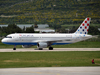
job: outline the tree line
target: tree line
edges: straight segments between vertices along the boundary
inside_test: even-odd
[[[30,27],[25,28],[25,27],[22,29],[15,24],[10,24],[6,27],[0,27],[0,37],[5,36],[12,33],[40,33],[35,31],[34,32],[34,28],[38,28],[37,27],[36,23],[34,27],[33,25]],[[54,29],[55,29],[56,32],[63,33],[74,33],[77,29],[79,27],[74,26],[70,29],[69,27],[70,30],[69,31],[62,27],[60,26],[62,25],[57,25],[53,24],[53,25],[48,26]],[[89,32],[88,30],[89,34],[94,35],[100,35],[100,30],[99,32],[98,27],[90,26],[89,28]]]
[[[33,25],[30,27],[26,27],[25,29],[25,27],[22,29],[15,24],[10,24],[6,27],[0,27],[0,36],[5,36],[12,33],[39,33],[34,31],[34,26]]]

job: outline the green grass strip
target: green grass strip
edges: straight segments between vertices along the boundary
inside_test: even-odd
[[[61,67],[76,66],[100,66],[100,51],[63,51],[61,52],[0,52],[0,68],[15,68],[19,67],[17,68],[24,67]],[[92,64],[91,62],[93,58],[95,60],[95,64]]]

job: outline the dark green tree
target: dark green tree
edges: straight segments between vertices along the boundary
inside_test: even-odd
[[[98,30],[99,29],[93,26],[90,26],[89,29],[89,34],[94,35],[100,35],[100,31]]]
[[[8,34],[13,33],[21,33],[22,31],[21,27],[20,29],[16,24],[9,24],[7,28],[7,32]]]
[[[26,31],[24,32],[29,33],[34,33],[34,29],[33,25],[30,27],[26,28]]]
[[[34,23],[34,28],[38,28],[37,22]]]

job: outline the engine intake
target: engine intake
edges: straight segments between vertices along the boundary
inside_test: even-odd
[[[44,48],[48,47],[48,44],[46,43],[38,43],[37,47],[40,48]]]

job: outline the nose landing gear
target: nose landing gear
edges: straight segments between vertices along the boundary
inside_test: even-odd
[[[16,46],[15,44],[13,50],[16,50]]]

